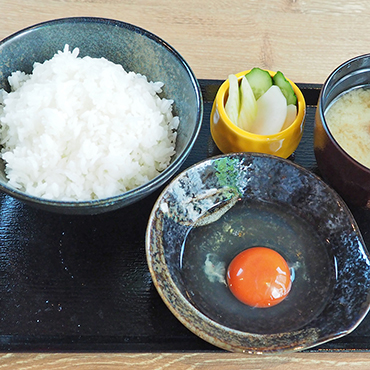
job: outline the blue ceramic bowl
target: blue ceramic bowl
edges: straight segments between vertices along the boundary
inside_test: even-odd
[[[303,350],[346,335],[356,328],[368,312],[370,301],[370,266],[369,255],[357,225],[345,203],[333,190],[314,174],[287,160],[264,154],[239,153],[219,156],[205,160],[191,167],[176,177],[163,191],[152,210],[147,229],[146,242],[147,261],[157,290],[171,311],[186,327],[205,340],[226,350],[250,353],[277,353]],[[234,257],[243,250],[255,246],[263,246],[276,250],[285,258],[291,271],[292,287],[287,298],[275,306],[267,308],[250,307],[235,299],[225,283],[225,269]]]
[[[151,181],[137,188],[111,198],[79,202],[73,202],[51,201],[31,196],[8,185],[4,172],[4,162],[0,166],[0,190],[33,206],[60,213],[91,214],[104,212],[120,208],[142,199],[167,181],[176,173],[187,157],[197,137],[201,126],[203,111],[202,98],[198,82],[187,63],[173,48],[160,38],[145,30],[133,25],[114,20],[86,17],[59,19],[39,24],[25,29],[12,35],[0,42],[0,88],[10,89],[7,79],[12,72],[19,70],[30,73],[35,62],[42,62],[53,57],[58,50],[63,50],[65,44],[69,44],[71,50],[77,47],[81,50],[79,56],[103,57],[115,63],[120,64],[128,71],[133,71],[147,76],[148,80],[164,82],[163,95],[174,100],[174,113],[179,116],[180,120],[176,145],[176,152],[169,167]]]

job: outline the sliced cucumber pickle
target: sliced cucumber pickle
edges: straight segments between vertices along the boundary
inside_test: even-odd
[[[273,83],[279,87],[284,95],[287,101],[287,105],[293,104],[296,105],[297,103],[297,98],[294,92],[293,88],[289,82],[285,77],[282,72],[278,71],[273,78]]]
[[[254,94],[256,100],[258,100],[273,84],[273,80],[270,75],[268,71],[260,69],[261,68],[253,68],[250,72],[246,74],[246,77],[251,87]]]

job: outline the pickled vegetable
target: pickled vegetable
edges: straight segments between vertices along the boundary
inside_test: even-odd
[[[241,78],[240,83],[235,75],[229,75],[229,96],[225,105],[225,109],[228,116],[235,125],[244,130],[253,133],[261,135],[273,135],[290,126],[294,121],[297,115],[297,97],[291,84],[279,70],[272,79],[269,72],[258,68],[254,68],[248,73]]]
[[[250,72],[246,74],[246,77],[253,91],[256,100],[258,100],[273,84],[273,80],[268,71],[260,69],[261,68],[253,68]]]

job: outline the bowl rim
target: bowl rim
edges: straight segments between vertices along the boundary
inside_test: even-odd
[[[180,173],[165,187],[157,199],[150,214],[146,231],[145,240],[146,259],[153,282],[161,298],[172,313],[182,324],[199,337],[208,342],[227,351],[269,355],[290,352],[296,352],[312,348],[347,335],[357,328],[368,313],[370,309],[370,301],[357,318],[357,321],[351,326],[336,333],[320,337],[317,332],[313,333],[311,329],[304,328],[292,331],[291,334],[299,338],[299,341],[293,345],[282,346],[275,348],[264,349],[258,348],[247,348],[240,346],[233,346],[221,339],[211,335],[208,328],[216,328],[232,335],[238,336],[241,340],[253,337],[262,341],[266,336],[277,341],[284,335],[289,333],[265,334],[258,334],[245,332],[227,327],[219,323],[205,315],[189,302],[183,295],[172,278],[165,260],[164,254],[164,250],[162,245],[157,249],[161,250],[153,253],[153,247],[151,240],[156,217],[156,213],[163,198],[167,191],[188,172],[208,161],[213,161],[219,158],[238,156],[247,156],[270,157],[282,162],[285,162],[297,168],[304,173],[308,174],[324,186],[342,208],[351,221],[351,226],[354,231],[357,231],[360,244],[365,248],[364,252],[368,261],[370,261],[370,255],[366,248],[362,235],[354,218],[348,206],[336,192],[317,175],[305,168],[287,159],[264,153],[245,152],[229,153],[207,158],[191,166]],[[171,293],[167,289],[162,287],[162,283],[158,275],[164,275],[166,281],[170,283],[172,291],[176,301],[176,307],[172,304],[170,299]],[[185,311],[200,318],[199,320],[206,325],[206,329],[199,327],[199,323],[194,323],[183,317],[182,312]],[[160,258],[159,263],[155,260]],[[158,257],[156,254],[162,254]]]
[[[50,207],[54,208],[61,207],[66,210],[73,209],[73,210],[93,207],[100,208],[107,208],[116,203],[122,202],[134,194],[138,197],[149,188],[152,192],[157,189],[177,172],[188,156],[199,134],[202,124],[204,111],[203,104],[203,99],[199,83],[194,73],[189,65],[178,51],[160,37],[145,29],[127,22],[122,21],[109,18],[86,16],[79,16],[75,17],[66,17],[49,20],[37,23],[24,28],[0,40],[0,51],[4,44],[31,32],[44,27],[66,23],[98,23],[105,24],[112,27],[119,27],[127,29],[140,34],[152,40],[163,47],[178,60],[187,73],[189,77],[195,93],[197,106],[196,125],[189,141],[183,151],[182,155],[171,161],[169,166],[150,181],[135,188],[114,196],[90,200],[78,201],[67,201],[48,199],[27,194],[26,192],[11,187],[6,183],[1,185],[3,190],[10,195],[25,202],[38,204],[45,207]]]
[[[247,138],[259,142],[263,142],[282,139],[286,137],[286,135],[300,127],[305,118],[306,110],[306,103],[302,92],[296,84],[285,76],[287,80],[291,85],[297,97],[297,115],[292,124],[283,130],[273,135],[264,135],[256,134],[243,130],[231,121],[226,112],[224,102],[225,96],[229,88],[229,80],[227,79],[222,83],[216,95],[215,102],[220,117],[224,122],[228,129],[232,131],[242,138]],[[235,74],[239,82],[242,78],[244,76],[252,70],[246,70]],[[272,78],[277,72],[266,69],[263,70],[267,71]]]
[[[317,110],[323,127],[326,133],[330,140],[338,151],[351,163],[355,166],[361,169],[361,170],[370,174],[370,167],[367,167],[360,162],[353,158],[349,153],[344,150],[332,134],[325,118],[325,114],[322,103],[323,96],[327,93],[328,86],[331,81],[339,71],[345,68],[350,64],[358,60],[365,58],[370,58],[370,53],[369,53],[356,56],[342,63],[333,70],[325,80],[320,92],[318,101]],[[345,91],[340,94],[341,95],[353,89],[357,88],[362,86],[357,86],[353,88]],[[335,100],[339,95],[334,98]],[[365,68],[369,70],[369,67]]]

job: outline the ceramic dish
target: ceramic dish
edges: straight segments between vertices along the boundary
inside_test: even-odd
[[[297,97],[297,116],[294,122],[284,130],[274,135],[258,135],[243,130],[234,124],[227,115],[225,109],[225,104],[228,96],[229,82],[227,79],[220,87],[215,98],[210,118],[210,126],[212,137],[218,147],[223,153],[242,152],[257,152],[276,155],[285,158],[289,157],[297,148],[302,137],[304,127],[306,111],[306,105],[304,97],[299,88],[290,80],[288,80],[291,84]],[[244,71],[236,74],[239,81],[248,71]],[[277,72],[268,71],[272,77]]]
[[[9,91],[8,76],[18,70],[31,73],[34,62],[43,62],[51,58],[68,43],[70,49],[79,48],[81,57],[88,56],[96,58],[103,57],[117,64],[121,64],[126,71],[132,71],[145,75],[149,81],[162,81],[164,84],[162,96],[174,100],[174,114],[179,116],[180,122],[177,134],[176,153],[172,158],[170,165],[153,179],[142,185],[118,195],[103,199],[96,199],[89,201],[55,201],[31,196],[27,193],[10,186],[4,172],[4,162],[0,162],[0,190],[35,207],[60,213],[81,214],[93,214],[114,210],[138,201],[152,192],[163,184],[177,172],[187,157],[198,135],[201,126],[203,111],[202,98],[198,82],[185,60],[169,45],[159,37],[139,27],[127,23],[108,19],[88,17],[77,17],[54,20],[32,26],[10,36],[0,42],[0,87]]]
[[[212,344],[230,351],[253,353],[274,353],[303,350],[346,335],[357,327],[369,310],[370,268],[369,256],[355,221],[348,208],[338,195],[317,176],[288,160],[264,154],[237,153],[214,157],[196,164],[180,174],[165,188],[153,208],[147,228],[146,239],[146,252],[148,265],[155,285],[160,295],[173,314],[191,331]],[[246,306],[233,297],[220,275],[211,281],[205,271],[205,263],[211,255],[213,266],[221,264],[227,266],[235,255],[245,248],[257,245],[277,250],[286,260],[292,272],[292,288],[287,298],[276,306],[262,309]]]
[[[316,113],[314,135],[314,147],[316,160],[321,174],[330,185],[349,203],[358,206],[370,208],[370,169],[356,160],[344,150],[333,135],[326,120],[325,116],[329,107],[341,96],[347,92],[359,88],[364,87],[368,88],[370,81],[369,71],[370,67],[370,54],[358,56],[347,61],[334,70],[327,79],[324,84],[321,91],[317,107]],[[364,140],[365,149],[367,144]]]

